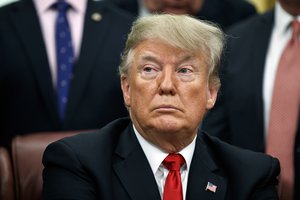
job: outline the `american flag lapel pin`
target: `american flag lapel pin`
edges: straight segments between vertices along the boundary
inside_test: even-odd
[[[215,193],[217,188],[217,186],[210,182],[208,182],[205,190],[208,191]]]

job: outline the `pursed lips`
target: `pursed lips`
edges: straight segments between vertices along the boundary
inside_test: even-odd
[[[182,111],[180,109],[175,106],[171,105],[161,105],[157,106],[153,109],[157,111],[163,111],[165,112],[176,111],[174,110],[178,111]]]

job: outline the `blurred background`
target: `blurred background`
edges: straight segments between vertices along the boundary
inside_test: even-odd
[[[249,2],[253,3],[259,13],[262,13],[270,9],[274,6],[275,2],[275,0],[249,0]]]
[[[253,4],[256,8],[259,13],[262,13],[268,10],[274,6],[275,0],[247,0],[252,3],[253,3]],[[7,4],[11,2],[17,1],[19,0],[0,0],[0,6],[6,5]],[[242,1],[244,0],[240,0]]]

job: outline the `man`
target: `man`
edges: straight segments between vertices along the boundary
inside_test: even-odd
[[[279,169],[278,160],[263,154],[242,150],[224,143],[200,131],[199,126],[206,112],[214,106],[219,86],[219,81],[217,69],[223,45],[223,35],[220,29],[199,20],[183,15],[171,15],[165,14],[150,16],[138,19],[134,24],[127,40],[120,67],[121,83],[124,100],[130,114],[130,119],[118,119],[98,131],[91,133],[82,134],[56,142],[48,146],[44,154],[43,161],[45,168],[43,173],[44,187],[43,192],[45,200],[64,199],[77,199],[94,200],[98,199],[117,200],[136,199],[150,200],[161,199],[167,200],[214,199],[242,200],[249,199],[277,199],[275,184]]]
[[[272,106],[276,100],[282,98],[275,98],[275,83],[279,75],[285,73],[278,70],[282,59],[291,56],[282,56],[287,48],[292,36],[292,21],[300,18],[300,0],[279,0],[276,5],[275,9],[263,15],[252,18],[229,30],[228,33],[230,39],[228,43],[227,52],[224,59],[225,61],[223,80],[220,98],[216,105],[207,116],[203,124],[203,129],[207,131],[211,134],[217,136],[226,141],[237,146],[257,151],[269,153],[277,157],[280,156],[282,175],[281,180],[290,179],[286,181],[281,181],[281,186],[279,191],[282,199],[300,199],[300,148],[299,93],[300,89],[299,74],[300,65],[299,56],[299,50],[295,51],[295,58],[291,60],[294,64],[297,71],[292,71],[291,64],[287,64],[281,69],[290,69],[290,75],[283,75],[283,84],[279,85],[291,84],[282,90],[282,92],[295,91],[279,95],[279,97],[283,97],[283,107],[285,114],[280,112],[278,126],[274,130],[280,133],[275,137],[271,137],[271,123],[271,113],[279,109],[273,109]],[[285,133],[284,128],[293,129]],[[299,40],[294,44],[298,44],[298,49],[300,45]],[[275,142],[278,144],[269,144]],[[294,198],[292,197],[295,191]]]
[[[246,1],[236,0],[106,0],[113,3],[117,6],[131,13],[136,16],[143,16],[148,15],[151,13],[161,13],[184,14],[188,14],[196,17],[203,20],[208,20],[218,24],[223,28],[226,28],[235,23],[242,20],[247,18],[252,15],[256,13],[255,7]]]
[[[122,11],[104,2],[88,0],[71,0],[63,1],[49,0],[45,1],[35,0],[23,0],[0,8],[0,58],[1,62],[0,73],[0,90],[1,94],[0,103],[0,145],[9,146],[11,139],[15,136],[35,132],[94,129],[107,123],[117,117],[127,116],[127,112],[124,108],[121,91],[117,74],[117,68],[119,64],[119,56],[125,44],[125,37],[129,31],[133,18]],[[70,77],[69,90],[65,93],[66,107],[60,110],[58,105],[59,91],[58,86],[66,85],[64,81],[59,82],[58,61],[56,37],[56,25],[58,13],[57,6],[58,2],[68,5],[67,17],[71,34],[73,53],[71,59],[74,68],[65,76]],[[61,53],[66,54],[63,48]],[[63,38],[66,34],[60,34]],[[63,55],[62,59],[68,58]]]

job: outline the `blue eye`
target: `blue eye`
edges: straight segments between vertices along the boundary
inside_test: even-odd
[[[193,70],[187,67],[183,67],[181,68],[176,72],[183,74],[190,74],[194,71]]]
[[[182,73],[187,73],[191,72],[191,70],[186,68],[182,68],[177,72]]]
[[[178,76],[182,81],[187,82],[193,81],[195,78],[197,73],[193,67],[194,66],[186,65],[184,66],[183,66],[179,68],[178,67],[177,74]]]
[[[153,71],[154,69],[153,68],[149,66],[145,66],[143,69],[143,71],[149,73]]]
[[[151,79],[155,78],[158,74],[159,73],[159,69],[153,65],[147,64],[145,65],[144,65],[141,71],[142,77],[144,77],[146,79]]]

